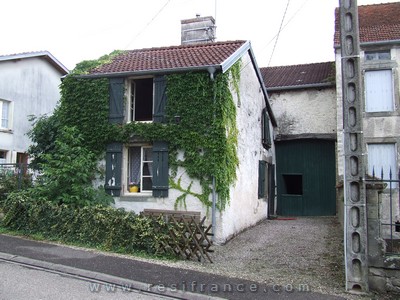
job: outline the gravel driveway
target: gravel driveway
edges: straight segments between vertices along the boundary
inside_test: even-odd
[[[345,284],[343,246],[343,232],[336,217],[298,217],[296,218],[279,218],[275,220],[265,220],[253,227],[243,232],[222,246],[214,246],[215,253],[212,254],[213,264],[206,262],[202,263],[187,261],[169,262],[168,264],[177,267],[195,269],[201,271],[251,280],[270,285],[289,286],[294,288],[308,286],[310,291],[340,296],[350,299],[371,299],[345,293]]]

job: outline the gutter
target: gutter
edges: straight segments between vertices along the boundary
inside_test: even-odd
[[[267,88],[267,91],[274,92],[274,91],[278,91],[293,90],[300,89],[319,88],[323,88],[334,87],[335,85],[334,81],[329,83],[319,83],[309,84],[299,85],[283,86]]]
[[[221,65],[203,65],[205,66],[189,67],[180,68],[162,69],[158,69],[138,71],[132,71],[111,73],[107,73],[85,74],[75,75],[75,77],[80,78],[87,78],[91,79],[100,78],[105,78],[128,77],[133,76],[158,75],[165,75],[175,73],[181,73],[197,71],[208,71],[213,68],[216,70],[222,70]]]

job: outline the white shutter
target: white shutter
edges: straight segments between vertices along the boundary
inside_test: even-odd
[[[365,84],[366,106],[366,112],[375,112],[392,111],[394,110],[393,91],[393,87],[392,70],[375,70],[371,71],[365,71]]]
[[[391,170],[392,174],[392,178],[397,178],[396,148],[396,144],[367,144],[368,158],[368,174],[372,175],[374,168],[375,173],[375,177],[381,177],[381,172],[383,168],[383,175],[384,179],[388,179],[390,170]]]

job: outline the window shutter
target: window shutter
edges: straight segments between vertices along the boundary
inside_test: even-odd
[[[124,78],[110,78],[109,81],[109,122],[116,124],[122,124],[124,117]]]
[[[154,78],[155,91],[154,96],[154,103],[153,122],[158,123],[166,123],[165,110],[167,100],[166,87],[166,77],[164,76],[159,76]]]
[[[259,162],[259,168],[258,187],[258,198],[263,198],[266,196],[265,191],[266,172],[266,162],[261,160]]]
[[[272,141],[270,133],[269,118],[267,110],[264,108],[262,112],[262,143],[265,148],[268,149],[271,147],[272,143]]]
[[[153,197],[168,197],[169,178],[168,155],[168,146],[167,142],[161,141],[155,141],[153,144]]]
[[[122,157],[122,143],[112,143],[107,146],[106,159],[106,178],[105,189],[107,193],[111,195],[116,197],[120,196],[121,189]]]

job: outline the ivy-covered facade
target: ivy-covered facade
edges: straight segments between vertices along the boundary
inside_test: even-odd
[[[274,207],[274,170],[275,160],[273,138],[273,128],[276,124],[249,41],[235,41],[183,46],[179,46],[128,51],[118,55],[108,62],[92,70],[82,78],[108,80],[109,102],[108,116],[110,127],[105,159],[105,190],[114,197],[116,206],[139,213],[145,209],[154,209],[200,211],[213,226],[215,241],[221,243],[274,212],[267,209]]]

